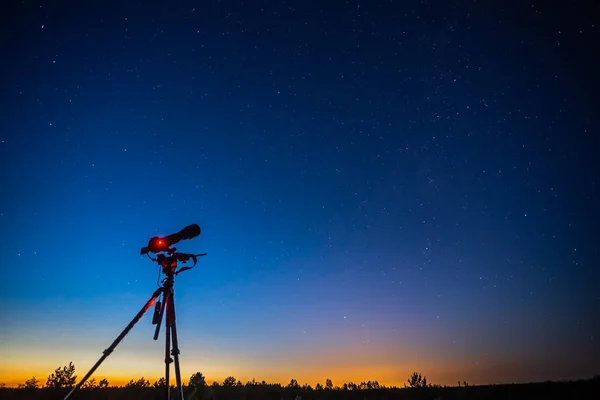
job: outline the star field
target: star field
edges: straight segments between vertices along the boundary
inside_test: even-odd
[[[0,381],[15,385],[34,375],[42,377],[73,360],[81,377],[147,300],[156,286],[156,267],[138,252],[152,236],[170,234],[193,222],[202,226],[200,237],[175,246],[183,252],[208,252],[196,268],[177,277],[175,287],[183,376],[202,370],[210,382],[230,376],[287,383],[292,378],[312,384],[332,378],[335,383],[375,379],[384,384],[403,384],[412,371],[421,371],[434,383],[492,383],[588,377],[600,371],[598,312],[598,117],[594,99],[599,87],[592,38],[598,34],[598,17],[578,6],[558,11],[540,3],[502,6],[493,2],[381,1],[285,2],[164,2],[151,1],[68,3],[25,1],[8,5],[0,135],[4,194],[0,199],[1,248],[7,272],[0,322],[1,350]],[[144,317],[95,374],[113,381],[162,376],[162,345],[151,341],[150,317]]]

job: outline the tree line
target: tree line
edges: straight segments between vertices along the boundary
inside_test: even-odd
[[[376,380],[363,381],[359,383],[351,382],[344,383],[340,386],[334,386],[333,381],[327,377],[324,384],[317,383],[314,388],[308,384],[301,385],[296,379],[292,378],[286,386],[279,383],[268,383],[264,380],[259,382],[254,379],[245,383],[230,375],[221,382],[215,381],[209,387],[224,387],[224,388],[258,386],[310,390],[376,390],[396,387],[392,386],[388,387],[382,385]],[[35,376],[18,385],[18,389],[36,389],[40,388],[69,389],[74,387],[77,383],[77,378],[74,365],[71,361],[68,365],[56,368],[47,378],[44,384]],[[162,377],[153,383],[143,377],[136,379],[132,379],[122,388],[160,388],[166,386],[166,379]],[[412,388],[437,387],[442,386],[429,384],[426,378],[415,371],[409,378],[404,386]],[[191,375],[186,386],[199,391],[209,386],[204,375],[200,371]],[[118,387],[110,384],[106,377],[97,382],[96,378],[90,378],[82,385],[83,389]],[[6,384],[0,383],[0,388],[4,388]]]
[[[534,398],[600,398],[600,376],[585,380],[520,384],[488,385],[472,386],[460,381],[457,386],[443,386],[430,383],[422,374],[415,372],[408,378],[402,387],[386,386],[375,380],[357,383],[347,382],[337,387],[331,379],[326,379],[324,383],[315,385],[301,384],[294,378],[286,385],[253,380],[243,383],[232,375],[219,382],[207,384],[205,376],[200,372],[193,373],[184,385],[185,400],[413,400],[437,399],[452,400],[474,399],[473,398],[527,400]],[[106,378],[99,380],[93,377],[84,383],[76,399],[87,400],[122,400],[134,398],[138,400],[155,400],[164,399],[166,388],[166,379],[160,378],[153,383],[142,377],[133,379],[121,386],[111,385]],[[73,363],[69,365],[57,368],[47,378],[45,384],[34,376],[15,388],[8,388],[0,382],[0,400],[61,400],[78,382]],[[171,381],[170,390],[176,389]]]

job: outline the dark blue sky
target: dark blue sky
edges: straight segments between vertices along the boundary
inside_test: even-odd
[[[181,275],[175,283],[184,376],[200,370],[212,381],[232,374],[241,379],[308,382],[377,380],[386,384],[402,384],[413,370],[421,371],[433,382],[452,384],[458,380],[479,383],[587,377],[598,373],[598,257],[598,113],[592,98],[599,88],[592,40],[598,29],[590,13],[576,6],[563,11],[536,4],[499,7],[495,2],[280,2],[143,2],[10,2],[3,26],[5,56],[0,131],[4,194],[0,199],[1,248],[7,273],[0,323],[1,347],[8,363],[0,366],[0,380],[14,384],[74,361],[82,376],[155,289],[156,267],[138,252],[151,236],[172,233],[193,222],[203,227],[201,237],[179,245],[181,251],[209,252],[196,269]],[[153,342],[149,317],[143,320],[96,373],[117,380],[162,376],[162,345]]]

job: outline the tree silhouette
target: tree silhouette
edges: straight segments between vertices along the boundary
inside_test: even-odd
[[[105,378],[98,383],[98,388],[107,388],[109,385],[109,381]]]
[[[222,386],[227,387],[231,387],[235,386],[237,381],[233,376],[230,376],[224,379]]]
[[[415,388],[428,387],[426,377],[422,377],[421,373],[414,372],[408,380],[409,385],[411,388]]]
[[[127,388],[142,388],[149,387],[151,386],[150,382],[143,377],[142,377],[137,380],[134,381],[133,379],[124,386]]]
[[[293,378],[292,378],[287,386],[289,388],[299,388],[300,386],[297,380]]]
[[[195,389],[199,390],[203,389],[207,386],[206,381],[204,375],[200,372],[196,372],[190,377],[188,385],[189,386]]]
[[[154,388],[158,388],[165,387],[166,385],[166,379],[163,377],[162,377],[158,379],[158,380],[154,382],[153,386]]]
[[[333,388],[333,383],[331,379],[327,378],[325,384],[325,388],[329,390],[332,390]]]
[[[93,378],[91,379],[86,381],[82,386],[82,388],[97,388],[98,386],[98,385],[95,378]]]
[[[53,388],[71,388],[75,385],[77,376],[73,374],[75,374],[75,367],[71,361],[68,366],[58,367],[48,378],[46,383],[46,387]]]
[[[18,388],[29,389],[34,389],[38,388],[40,383],[38,379],[34,376],[32,378],[28,380],[23,384],[19,384],[18,387]]]

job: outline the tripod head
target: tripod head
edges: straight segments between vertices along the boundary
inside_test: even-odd
[[[197,257],[203,256],[207,253],[195,254],[179,253],[175,251],[177,249],[173,248],[169,250],[169,255],[162,254],[158,254],[156,258],[149,257],[153,261],[158,263],[161,267],[164,274],[168,276],[171,275],[176,275],[184,271],[191,269],[196,265],[197,261]],[[191,259],[193,260],[193,266],[185,266],[177,270],[177,263],[180,262],[185,263]]]
[[[169,277],[176,275],[186,270],[192,269],[197,264],[197,257],[206,255],[206,253],[198,254],[178,253],[175,248],[171,246],[177,243],[181,240],[191,239],[200,235],[201,230],[198,224],[193,224],[184,228],[180,231],[164,237],[154,237],[150,239],[147,246],[141,249],[140,254],[146,254],[153,261],[158,263],[161,268],[163,273]],[[177,262],[185,263],[191,259],[194,261],[192,266],[185,266],[177,270]],[[156,258],[152,258],[148,253],[167,253],[165,254],[157,254]]]

